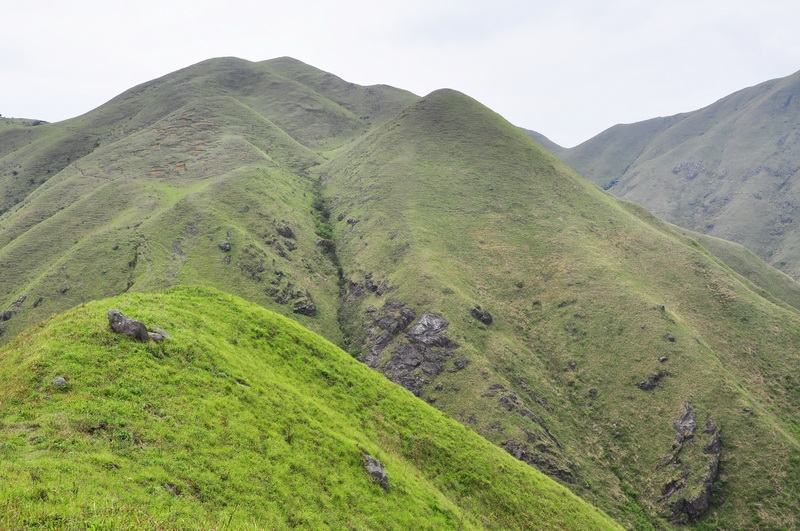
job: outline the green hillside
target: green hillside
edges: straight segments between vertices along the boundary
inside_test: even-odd
[[[0,352],[0,367],[5,383],[0,393],[0,496],[3,501],[0,524],[3,529],[521,529],[618,529],[612,521],[554,482],[374,373],[328,342],[291,321],[238,298],[208,289],[182,288],[159,294],[130,296],[88,303],[24,333]],[[106,314],[111,307],[167,330],[173,339],[145,345],[110,331]],[[388,474],[388,492],[371,479],[364,468],[365,454],[379,459]],[[52,383],[59,377],[68,382],[60,387]]]
[[[800,278],[800,239],[798,207],[797,171],[800,166],[800,137],[797,132],[800,121],[800,101],[795,97],[800,89],[800,72],[787,77],[773,80],[741,90],[697,111],[625,125],[617,125],[572,149],[546,147],[584,176],[618,196],[643,204],[656,215],[686,228],[743,244],[768,262],[795,278]]]
[[[0,130],[0,157],[0,197],[16,197],[0,217],[0,337],[22,355],[30,327],[77,305],[122,294],[137,302],[178,284],[217,288],[289,317],[337,345],[533,469],[541,470],[630,529],[784,529],[797,527],[800,510],[800,382],[796,381],[800,340],[800,287],[740,247],[666,224],[638,205],[618,200],[581,177],[494,112],[455,90],[440,90],[423,98],[386,86],[360,87],[287,57],[256,63],[227,58],[206,61],[134,88],[84,116],[56,124],[6,123]],[[160,315],[130,302],[144,321],[161,321]],[[243,318],[221,313],[219,327],[237,327]],[[314,527],[325,505],[305,514],[304,526]],[[496,499],[475,506],[475,526]],[[414,446],[411,428],[393,440]],[[224,522],[206,514],[202,525],[221,528]],[[135,352],[161,352],[153,345],[134,348]],[[160,519],[173,515],[153,502]],[[661,131],[669,119],[644,127]]]
[[[795,309],[730,269],[691,238],[634,205],[619,202],[576,175],[491,111],[455,91],[439,91],[426,97],[319,169],[336,228],[337,252],[350,288],[343,309],[346,345],[352,353],[517,456],[552,475],[629,525],[643,529],[697,519],[675,510],[679,498],[667,486],[685,481],[691,498],[702,491],[703,473],[721,471],[710,490],[710,511],[704,528],[783,527],[797,522],[798,452],[797,395],[792,391],[800,317]],[[723,452],[688,456],[676,442],[675,420],[690,402],[700,425],[707,419],[720,429]],[[448,322],[444,331],[423,341],[414,330],[429,312]],[[490,325],[479,320],[483,310],[492,314]]]
[[[206,61],[131,89],[86,115],[56,124],[29,126],[11,124],[0,132],[0,197],[9,203],[0,212],[0,297],[13,318],[0,324],[0,335],[11,336],[45,317],[86,301],[132,291],[152,290],[175,284],[199,283],[227,290],[298,319],[335,342],[339,340],[336,316],[339,289],[336,266],[318,245],[318,222],[312,211],[319,198],[313,182],[305,177],[307,169],[325,160],[317,151],[336,148],[416,99],[411,93],[383,86],[361,88],[287,57],[255,64],[231,57]]]

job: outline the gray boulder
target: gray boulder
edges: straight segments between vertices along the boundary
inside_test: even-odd
[[[112,330],[117,333],[132,336],[136,341],[143,342],[151,340],[146,327],[141,321],[124,316],[119,310],[111,309],[108,313],[109,324]]]
[[[367,473],[387,494],[389,490],[389,477],[384,467],[380,461],[373,457],[365,453],[364,457],[365,469]]]

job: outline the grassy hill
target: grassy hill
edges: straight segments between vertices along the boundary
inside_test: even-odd
[[[618,200],[586,181],[497,114],[455,90],[439,90],[423,98],[386,86],[360,87],[288,58],[255,63],[230,58],[207,61],[132,89],[97,109],[71,121],[34,126],[12,123],[0,131],[23,138],[0,158],[6,191],[16,185],[23,198],[0,217],[0,287],[2,341],[18,341],[32,325],[77,304],[122,294],[150,293],[185,284],[215,287],[295,319],[528,465],[541,470],[630,529],[780,529],[796,527],[800,505],[800,394],[795,380],[800,342],[800,287],[739,247],[674,227],[632,203]],[[81,150],[57,159],[65,138],[78,143]]]
[[[665,118],[657,118],[633,124],[618,125],[571,149],[555,148],[553,152],[584,176],[619,196],[643,204],[660,217],[689,229],[743,244],[768,262],[795,278],[800,278],[800,233],[798,229],[798,192],[795,185],[800,158],[798,127],[800,120],[800,103],[795,96],[800,88],[800,72],[787,77],[773,80],[736,92],[702,109]]]
[[[337,252],[350,288],[343,309],[346,346],[362,359],[517,456],[555,476],[632,527],[665,527],[677,498],[664,491],[690,471],[701,476],[712,453],[696,455],[694,464],[658,466],[678,448],[674,420],[690,402],[701,427],[706,418],[719,427],[723,443],[707,526],[720,529],[795,525],[797,474],[798,443],[792,377],[797,361],[799,315],[795,308],[742,277],[691,238],[632,204],[619,202],[575,174],[490,110],[454,91],[440,91],[427,96],[329,162],[318,167],[335,224]],[[415,329],[430,312],[446,320],[447,328],[423,342]],[[480,319],[484,311],[491,313],[491,324]],[[761,508],[768,497],[775,510]],[[697,490],[701,478],[688,479]]]
[[[19,529],[290,529],[619,529],[612,521],[556,483],[379,376],[330,343],[289,320],[243,300],[210,289],[182,288],[159,294],[134,295],[88,303],[25,332],[0,351],[0,370],[6,383],[0,391],[0,491],[3,502],[0,527]],[[106,314],[111,307],[168,331],[173,339],[145,345],[110,331]],[[370,478],[364,467],[365,454],[379,459],[389,475],[388,493]],[[55,378],[65,378],[65,386],[52,385]]]
[[[8,337],[49,315],[83,302],[129,291],[150,290],[181,283],[200,283],[225,289],[292,316],[337,342],[338,277],[336,267],[317,244],[317,221],[313,211],[318,198],[314,183],[305,177],[308,168],[322,162],[324,150],[336,148],[416,99],[411,93],[388,87],[359,87],[286,57],[256,64],[233,58],[209,60],[131,89],[86,115],[56,124],[29,126],[11,124],[0,132],[0,197],[8,204],[0,206],[0,295],[14,318],[0,324]]]

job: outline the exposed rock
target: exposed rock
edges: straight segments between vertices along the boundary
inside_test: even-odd
[[[394,335],[406,329],[416,316],[412,310],[403,307],[399,312],[392,312],[381,316],[374,321],[375,325],[392,335]]]
[[[481,309],[480,305],[477,305],[471,309],[471,315],[476,319],[487,325],[492,323],[493,321],[492,315],[488,311]]]
[[[316,243],[317,246],[322,247],[325,252],[335,252],[335,244],[332,240],[328,239],[318,239]]]
[[[707,514],[710,504],[712,487],[717,477],[722,444],[717,426],[711,421],[710,417],[706,419],[705,428],[701,433],[697,433],[696,417],[691,403],[687,402],[673,424],[676,434],[672,454],[663,460],[658,469],[668,470],[669,478],[663,485],[661,501],[666,503],[669,511],[668,519],[681,524],[697,522]]]
[[[659,357],[659,362],[664,363],[664,362],[668,361],[668,357],[663,356],[665,357]]]
[[[39,297],[33,304],[33,307],[36,308],[44,301],[43,297]]]
[[[430,312],[425,312],[418,322],[406,334],[411,342],[428,346],[447,347],[453,343],[443,334],[449,324],[445,319],[438,315]]]
[[[636,384],[640,389],[647,391],[654,389],[658,384],[661,379],[670,374],[666,371],[661,371],[656,374],[649,374],[645,380]]]
[[[671,334],[667,334],[665,337],[667,341],[671,342],[675,342],[676,340],[675,336]]]
[[[57,377],[52,381],[52,385],[59,388],[64,387],[66,386],[68,382],[65,378],[61,377]]]
[[[454,365],[455,369],[459,370],[463,370],[468,365],[469,361],[468,359],[464,358],[461,358],[454,360]]]
[[[348,294],[344,302],[351,302],[360,298],[369,293],[373,293],[379,297],[389,290],[389,285],[387,280],[384,280],[376,284],[371,273],[364,274],[364,281],[359,283],[353,280],[348,280]]]
[[[224,252],[230,252],[232,247],[231,248],[231,244],[227,241],[224,241],[219,244],[219,248]]]
[[[162,329],[158,327],[152,327],[152,330],[160,335],[164,339],[172,339],[171,336],[167,332]]]
[[[435,377],[443,371],[446,361],[458,346],[445,335],[445,331],[449,323],[440,316],[426,311],[415,325],[406,331],[403,338],[392,351],[388,360],[383,368],[383,372],[393,381],[400,384],[418,396],[422,393],[422,386],[429,381],[417,373],[417,369],[429,377]],[[400,315],[404,316],[401,310]]]
[[[371,455],[365,454],[364,457],[364,466],[367,473],[385,492],[389,493],[389,477],[382,463]]]
[[[113,332],[131,336],[138,341],[143,342],[147,342],[150,338],[146,326],[140,321],[126,317],[117,310],[113,309],[108,312],[109,323]]]
[[[696,418],[692,408],[691,403],[687,402],[684,406],[683,412],[677,417],[673,424],[673,427],[677,433],[675,441],[680,444],[692,437],[696,428]]]
[[[293,312],[310,317],[316,316],[317,312],[317,308],[310,299],[303,299],[295,303],[293,307]]]
[[[294,239],[296,238],[295,234],[291,228],[287,225],[279,225],[276,229],[279,235],[285,238]]]
[[[536,451],[532,450],[529,444],[512,439],[502,442],[500,446],[517,459],[535,467],[547,474],[555,477],[569,483],[574,483],[573,473],[569,468],[559,463],[557,456],[548,454],[546,451]]]
[[[704,448],[704,453],[709,454],[719,454],[721,451],[721,440],[717,426],[713,424],[709,418],[707,418],[704,433],[711,435],[710,440]]]
[[[0,314],[0,322],[2,322],[10,320],[13,314],[14,313],[10,310],[6,310],[1,313]]]
[[[148,335],[150,339],[157,343],[161,343],[162,342],[164,338],[161,334],[154,332],[148,332]]]
[[[23,304],[27,297],[24,293],[23,295],[21,295],[12,303],[15,307],[19,307]]]
[[[406,329],[415,317],[414,311],[404,307],[404,303],[396,299],[389,299],[383,306],[381,314],[371,320],[365,327],[367,338],[365,344],[370,351],[362,361],[372,368],[376,368],[380,365],[382,352],[392,343],[397,335]],[[370,316],[378,312],[373,306],[366,311]],[[363,289],[363,285],[358,285],[359,289]]]

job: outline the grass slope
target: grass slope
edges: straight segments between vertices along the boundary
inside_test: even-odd
[[[659,220],[632,203],[618,201],[578,176],[502,118],[464,95],[447,89],[422,98],[387,87],[360,87],[288,58],[256,63],[229,58],[207,61],[136,87],[84,116],[57,124],[9,123],[2,127],[20,142],[0,154],[0,164],[51,160],[62,138],[88,138],[87,152],[31,182],[20,170],[0,186],[22,185],[23,199],[0,217],[0,341],[7,341],[52,314],[87,301],[128,292],[152,292],[177,284],[211,285],[287,315],[338,344],[526,463],[543,470],[632,529],[671,529],[686,522],[700,529],[787,528],[798,526],[800,479],[798,349],[800,341],[796,285],[776,276],[742,250],[708,239],[709,252],[694,235]],[[684,508],[702,505],[710,503],[704,520]],[[711,489],[704,488],[704,471],[715,472]],[[719,446],[706,424],[718,426]]]
[[[676,448],[675,420],[690,402],[701,425],[707,418],[721,428],[723,446],[709,516],[698,526],[705,529],[780,528],[796,526],[800,448],[795,410],[800,404],[793,376],[798,364],[800,316],[793,307],[757,288],[692,239],[633,204],[619,202],[575,174],[490,110],[455,91],[437,91],[414,105],[317,170],[323,180],[349,292],[342,311],[349,351],[524,460],[548,472],[634,529],[669,529],[682,517],[669,520],[676,497],[666,487],[691,469],[686,496],[698,496],[701,470],[709,468],[709,454],[682,452],[685,465],[660,466]],[[413,327],[427,311],[448,320],[446,335],[457,347],[409,350],[409,327],[397,332],[401,307],[414,313]],[[484,325],[470,312],[477,305],[493,314],[493,323]],[[656,384],[651,391],[638,388],[650,375]]]
[[[94,111],[68,121],[37,126],[6,120],[0,158],[0,221],[0,301],[8,319],[0,323],[0,341],[49,315],[83,302],[129,291],[151,290],[178,283],[200,283],[228,290],[294,317],[332,340],[340,341],[337,322],[338,280],[336,265],[316,243],[319,238],[318,193],[306,170],[324,161],[321,152],[341,146],[417,97],[392,87],[358,87],[290,58],[254,63],[230,57],[206,61],[130,89]]]
[[[204,288],[175,288],[161,294],[133,295],[88,303],[25,332],[0,351],[0,370],[6,383],[0,391],[0,527],[18,529],[220,529],[617,529],[612,521],[568,491],[389,382],[325,340],[289,320],[236,297]],[[112,307],[168,331],[173,339],[160,344],[141,344],[110,331],[105,313]],[[364,472],[364,453],[380,458],[389,473],[390,488],[387,494]],[[61,389],[50,383],[59,376],[69,382]]]

